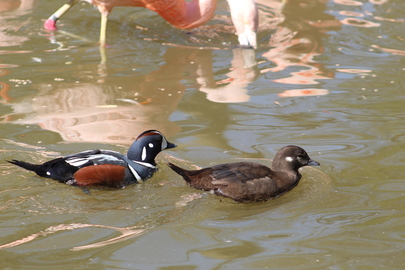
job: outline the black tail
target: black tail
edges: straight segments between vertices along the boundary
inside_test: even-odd
[[[189,177],[186,172],[188,171],[177,166],[172,163],[169,162],[167,165],[174,171],[178,174],[182,176],[186,182],[191,183],[191,179],[190,181]]]
[[[42,165],[38,165],[22,161],[16,160],[12,160],[10,161],[6,161],[8,162],[28,170],[33,171],[38,175],[42,177],[49,177],[49,174],[48,176],[45,169]]]

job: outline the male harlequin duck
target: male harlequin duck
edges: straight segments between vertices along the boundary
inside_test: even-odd
[[[62,183],[84,187],[94,186],[99,187],[106,187],[121,188],[130,184],[142,182],[149,178],[157,169],[154,158],[163,150],[176,147],[176,145],[167,141],[163,134],[156,130],[148,130],[139,135],[130,147],[126,156],[114,151],[106,150],[90,150],[62,157],[37,165],[17,160],[7,161],[13,164],[34,172],[40,176],[54,179]]]
[[[275,198],[294,188],[299,182],[301,175],[298,169],[304,166],[316,166],[320,164],[309,157],[305,150],[297,146],[289,145],[280,149],[276,155],[272,163],[272,169],[255,162],[241,162],[217,165],[199,170],[186,170],[168,162],[169,167],[184,178],[189,186],[206,191],[213,191],[217,195],[227,197],[239,202],[266,201],[270,199]]]

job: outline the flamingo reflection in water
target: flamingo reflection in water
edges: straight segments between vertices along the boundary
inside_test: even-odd
[[[200,91],[205,92],[208,99],[215,102],[226,103],[245,102],[250,100],[247,89],[249,84],[256,80],[261,74],[274,73],[268,76],[273,77],[272,82],[282,84],[303,86],[296,89],[289,89],[277,94],[281,97],[314,96],[329,94],[329,90],[314,87],[308,88],[306,86],[319,84],[319,80],[326,80],[334,77],[334,73],[320,63],[316,62],[314,58],[323,53],[322,39],[325,31],[341,27],[341,22],[329,14],[324,13],[326,6],[324,0],[315,1],[285,0],[256,0],[256,4],[260,7],[259,11],[261,35],[270,37],[262,38],[263,43],[260,48],[269,47],[268,51],[262,52],[262,58],[256,63],[255,51],[247,49],[233,49],[232,66],[227,74],[228,78],[214,83],[210,82],[206,77],[202,76],[197,80],[201,83]],[[287,71],[291,68],[296,70],[292,72]],[[199,71],[200,75],[208,72]],[[313,10],[321,11],[314,14]],[[266,68],[267,64],[272,67]],[[279,102],[274,102],[279,106]],[[265,39],[268,43],[264,44]]]
[[[51,84],[33,84],[33,87],[39,92],[7,100],[14,112],[6,116],[4,121],[24,125],[31,124],[38,125],[44,129],[59,133],[64,141],[85,142],[96,142],[129,145],[135,139],[133,135],[148,129],[157,129],[171,137],[181,131],[177,122],[170,119],[171,114],[175,111],[186,90],[184,80],[193,81],[197,76],[198,69],[203,65],[204,76],[212,77],[212,57],[211,50],[206,50],[175,48],[168,48],[164,54],[165,64],[159,65],[158,69],[144,75],[135,70],[133,76],[108,77],[103,84],[96,83],[98,76],[91,77],[90,82],[65,82],[63,77]],[[87,72],[77,71],[66,69],[67,73],[72,72],[80,78],[97,71],[97,63],[83,67]]]
[[[96,6],[101,14],[100,39],[100,44],[103,48],[106,42],[107,22],[107,18],[114,7],[118,6],[141,7],[149,9],[159,14],[164,19],[172,25],[181,29],[191,29],[203,25],[211,19],[216,9],[217,0],[194,0],[189,2],[185,0],[84,0]],[[258,24],[258,15],[256,6],[254,0],[227,0],[229,5],[232,19],[240,45],[255,47],[257,46],[256,35]],[[49,30],[56,30],[56,23],[59,18],[80,0],[71,0],[58,10],[45,22],[44,27]]]

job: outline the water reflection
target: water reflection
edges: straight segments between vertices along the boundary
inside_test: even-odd
[[[36,7],[38,3],[38,0],[0,0],[0,47],[13,46],[20,45],[29,39],[28,37],[21,35],[15,35],[15,33],[22,27],[26,26],[29,22],[29,20],[23,20],[19,19],[23,16],[33,11],[31,10]]]
[[[263,0],[260,8],[270,26],[262,25],[259,38],[262,45],[254,52],[253,67],[240,50],[230,50],[216,40],[204,39],[205,45],[212,43],[212,49],[197,50],[191,39],[186,41],[161,24],[140,34],[158,37],[148,42],[132,38],[133,28],[130,21],[112,20],[112,41],[117,45],[106,49],[109,56],[104,77],[98,74],[99,51],[97,46],[68,40],[63,50],[52,50],[55,46],[39,35],[42,28],[43,9],[28,17],[13,17],[2,21],[5,36],[28,37],[29,41],[1,48],[2,114],[4,139],[0,140],[2,160],[25,155],[37,161],[90,146],[76,143],[61,144],[60,132],[65,140],[82,141],[101,137],[86,130],[85,125],[101,128],[104,122],[120,122],[120,131],[110,133],[110,143],[130,141],[130,137],[140,132],[125,130],[128,125],[135,129],[143,123],[158,124],[175,134],[181,130],[175,141],[181,146],[174,154],[203,166],[239,158],[268,158],[280,146],[294,141],[308,145],[325,164],[321,167],[332,179],[323,187],[322,177],[314,178],[304,170],[303,181],[290,193],[266,204],[238,205],[192,189],[162,165],[153,179],[145,184],[111,192],[95,190],[90,194],[30,175],[1,162],[2,240],[2,266],[10,268],[69,269],[79,268],[184,269],[239,269],[272,267],[280,269],[373,268],[403,269],[404,186],[402,177],[404,165],[403,90],[403,21],[401,1],[328,1],[326,9],[323,1],[290,1],[283,7],[280,2]],[[365,27],[347,16],[381,24],[377,27]],[[24,26],[17,32],[12,26],[36,20],[28,32]],[[57,134],[34,126],[42,122]],[[319,98],[295,96],[330,93]],[[83,25],[84,31],[91,31],[93,23]],[[101,145],[121,151],[120,145]],[[202,41],[203,32],[193,40]],[[170,49],[163,43],[167,40],[172,44]],[[180,48],[178,44],[187,44],[189,48]],[[32,62],[35,56],[44,61]],[[239,91],[238,99],[231,94]],[[44,1],[48,7],[54,1]],[[267,42],[278,45],[270,48]],[[114,32],[125,33],[114,37]],[[13,11],[0,14],[9,16]]]
[[[272,81],[284,84],[296,84],[300,85],[319,84],[319,80],[323,80],[333,78],[334,73],[315,61],[314,57],[321,55],[323,51],[322,39],[327,31],[339,29],[341,23],[331,15],[323,13],[326,9],[325,1],[287,1],[282,5],[277,1],[257,1],[261,9],[274,11],[275,18],[269,17],[267,13],[262,12],[261,19],[261,31],[268,34],[262,38],[266,47],[273,47],[261,55],[267,60],[260,61],[258,65],[269,65],[266,61],[273,63],[274,67],[261,69],[260,73],[275,72],[275,77],[282,76]],[[226,103],[245,102],[249,100],[248,85],[255,81],[259,73],[256,65],[255,52],[248,50],[234,50],[232,62],[226,79],[215,82],[213,76],[205,77],[212,72],[209,59],[195,59],[197,64],[201,66],[197,72],[197,80],[201,85],[198,89],[207,94],[207,98],[211,101]],[[293,89],[282,96],[326,95],[328,90],[317,91],[313,89]],[[203,38],[198,36],[191,39],[193,44],[185,49],[183,45],[169,42],[164,43],[177,47],[182,47],[187,58],[187,49],[204,42]],[[102,62],[98,73],[102,76],[108,76],[108,65],[106,61],[107,57],[103,48],[102,53]],[[212,30],[204,28],[208,37],[212,34]],[[299,71],[289,72],[289,68],[295,68],[299,67]],[[214,42],[210,48],[211,50],[216,47]],[[276,29],[274,33],[267,33]],[[216,35],[215,40],[220,38]],[[203,30],[199,29],[196,33]]]
[[[256,65],[255,55],[253,49],[239,49],[233,49],[233,58],[231,64],[230,71],[225,75],[229,78],[216,82],[214,76],[212,76],[212,69],[211,65],[202,65],[200,69],[197,72],[198,76],[196,80],[200,83],[199,90],[207,94],[207,99],[214,102],[223,103],[230,103],[245,102],[249,101],[250,97],[248,94],[247,86],[257,78],[259,71]],[[206,69],[210,67],[210,71]],[[210,73],[210,77],[206,75]]]
[[[322,64],[317,62],[315,58],[323,53],[324,49],[322,39],[326,37],[325,32],[332,30],[338,30],[341,24],[334,16],[325,13],[327,1],[286,1],[284,5],[280,8],[278,15],[281,18],[268,44],[272,48],[262,56],[275,63],[275,67],[264,69],[260,72],[273,72],[277,74],[281,74],[281,78],[272,80],[277,83],[306,85],[311,84],[319,84],[318,80],[332,79],[334,76],[333,72],[328,69]],[[297,90],[289,91],[287,96],[302,96],[314,94],[314,92],[309,92],[308,89]],[[300,71],[289,72],[287,76],[284,76],[284,71],[293,67]],[[327,90],[315,93],[321,95],[328,94]]]
[[[186,87],[185,81],[196,80],[195,88],[206,94],[207,99],[214,102],[224,103],[247,102],[250,98],[248,93],[249,85],[257,79],[260,73],[273,73],[282,75],[290,67],[299,67],[301,71],[289,72],[288,76],[272,80],[277,83],[306,85],[319,83],[318,80],[333,78],[333,73],[313,59],[323,52],[322,40],[324,31],[338,27],[340,23],[330,15],[323,13],[326,8],[324,2],[314,2],[310,5],[299,5],[293,1],[287,1],[281,8],[280,14],[283,19],[279,24],[268,45],[273,48],[262,54],[265,58],[274,63],[274,67],[259,71],[254,50],[236,48],[232,52],[232,59],[226,79],[216,80],[212,65],[212,51],[177,47],[168,48],[164,54],[164,63],[147,75],[119,76],[119,83],[111,75],[114,70],[103,64],[102,77],[88,78],[90,69],[100,70],[95,66],[76,74],[78,82],[63,82],[63,78],[51,84],[38,84],[34,86],[39,93],[9,101],[15,112],[7,117],[18,124],[37,124],[45,129],[57,132],[67,141],[111,142],[128,144],[133,141],[134,135],[150,128],[158,129],[169,136],[178,133],[181,129],[170,118],[184,94]],[[278,94],[282,97],[288,97],[308,95],[325,95],[329,91],[325,89],[290,89]],[[82,79],[90,79],[88,83],[81,83]],[[2,95],[7,98],[4,90]],[[320,12],[313,12],[314,8]]]
[[[28,25],[30,21],[22,18],[25,15],[31,12],[38,4],[38,0],[0,0],[0,47],[19,46],[30,39],[27,36],[15,34],[19,29]],[[8,101],[10,98],[8,94],[11,86],[7,83],[0,80],[0,97],[2,98],[2,102]],[[3,63],[0,60],[0,77],[5,76],[10,74],[9,68],[10,69],[18,67],[18,65],[9,63]],[[0,50],[0,54],[26,53],[30,51],[20,51]]]
[[[257,67],[251,64],[253,60],[252,50],[234,49],[233,70],[228,74],[229,80],[216,82],[212,68],[212,51],[205,50],[178,48],[174,47],[166,50],[164,56],[164,64],[159,66],[157,70],[153,71],[146,75],[131,76],[109,77],[103,79],[101,84],[97,76],[89,76],[89,65],[85,70],[73,71],[78,78],[76,82],[64,82],[64,78],[56,78],[52,84],[38,84],[33,86],[39,92],[8,101],[15,112],[5,117],[10,122],[21,124],[37,124],[45,129],[57,132],[67,141],[111,142],[129,144],[134,140],[134,135],[151,128],[160,130],[169,136],[178,133],[180,129],[177,124],[169,119],[171,115],[176,109],[184,94],[186,86],[184,82],[195,81],[194,87],[206,93],[209,100],[217,102],[240,102],[249,100],[246,88],[247,84],[255,79],[258,72]],[[81,83],[80,80],[89,80],[89,83]]]
[[[60,133],[65,141],[75,141],[112,142],[130,144],[134,139],[135,134],[151,128],[158,129],[169,136],[178,133],[180,129],[177,124],[169,120],[170,115],[176,110],[178,103],[183,96],[185,90],[185,86],[182,81],[196,76],[197,69],[211,63],[210,51],[188,50],[172,48],[165,53],[165,63],[156,70],[144,76],[121,76],[118,81],[113,77],[106,79],[104,83],[56,82],[48,85],[42,84],[36,86],[38,93],[9,101],[15,112],[8,117],[12,122],[22,124],[39,124],[42,128]],[[86,76],[86,72],[80,72],[76,75]],[[192,64],[196,62],[200,64]]]
[[[179,127],[168,119],[175,108],[182,95],[183,91],[175,87],[166,87],[162,90],[156,89],[156,92],[144,91],[140,88],[133,88],[125,91],[115,86],[77,83],[55,83],[51,85],[38,85],[38,94],[26,96],[19,100],[13,100],[11,104],[15,113],[8,117],[15,123],[22,124],[37,124],[45,129],[57,132],[67,141],[111,142],[129,144],[135,139],[137,133],[153,128],[161,129],[164,134],[173,135],[179,131]]]

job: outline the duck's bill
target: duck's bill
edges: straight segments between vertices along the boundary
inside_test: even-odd
[[[178,146],[177,145],[173,143],[167,142],[167,146],[166,149],[174,148]]]
[[[310,159],[307,165],[310,166],[319,166],[320,164],[320,163],[311,159]]]

